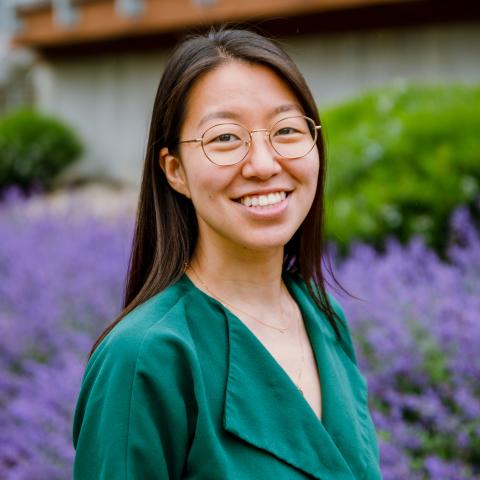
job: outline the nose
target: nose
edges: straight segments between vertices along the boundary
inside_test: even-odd
[[[279,173],[282,168],[278,160],[278,154],[275,152],[268,139],[268,132],[264,130],[256,130],[250,133],[252,139],[248,153],[242,165],[242,175],[246,178],[250,178],[254,177],[265,180]]]

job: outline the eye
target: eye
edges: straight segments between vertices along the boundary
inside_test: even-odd
[[[283,127],[278,130],[274,133],[274,136],[290,135],[299,132],[294,127],[288,126],[290,127]]]
[[[248,132],[245,132],[242,126],[235,124],[220,124],[210,128],[204,133],[203,138],[204,146],[206,145],[211,148],[226,149],[233,149],[242,144],[242,140],[246,137],[248,137]]]
[[[210,141],[215,142],[225,143],[234,142],[240,140],[238,136],[232,133],[222,133]]]

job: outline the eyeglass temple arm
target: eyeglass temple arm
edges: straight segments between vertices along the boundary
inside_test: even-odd
[[[202,142],[202,139],[200,138],[196,138],[198,139],[193,139],[180,141],[178,142],[179,144],[182,143],[187,143],[198,142]]]

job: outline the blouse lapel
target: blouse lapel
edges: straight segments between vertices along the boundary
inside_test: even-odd
[[[368,462],[366,454],[369,450],[371,441],[368,437],[369,423],[367,384],[359,370],[354,359],[355,354],[346,347],[343,342],[338,341],[333,330],[324,317],[318,315],[318,310],[310,300],[308,292],[286,275],[285,280],[289,289],[301,308],[306,327],[313,346],[322,387],[322,417],[323,425],[334,443],[338,446],[342,456],[349,466],[355,478],[363,476]],[[346,336],[348,332],[342,330],[342,335]]]
[[[225,310],[228,322],[229,346],[229,364],[223,417],[224,427],[229,432],[256,447],[265,450],[280,460],[319,480],[352,480],[354,477],[347,463],[331,437],[287,374],[250,330],[237,317]]]

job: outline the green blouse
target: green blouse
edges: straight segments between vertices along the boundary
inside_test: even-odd
[[[316,360],[322,388],[322,422],[318,418],[285,371],[244,323],[217,301],[200,291],[185,274],[179,281],[132,311],[107,335],[88,362],[77,404],[73,428],[73,438],[75,449],[74,480],[151,480],[155,479],[216,480],[304,480],[309,478],[327,480],[381,479],[376,434],[368,409],[366,381],[358,369],[349,330],[342,327],[342,342],[337,341],[333,329],[313,301],[304,283],[289,275],[285,275],[286,286],[300,307]],[[337,313],[344,315],[335,302]]]

